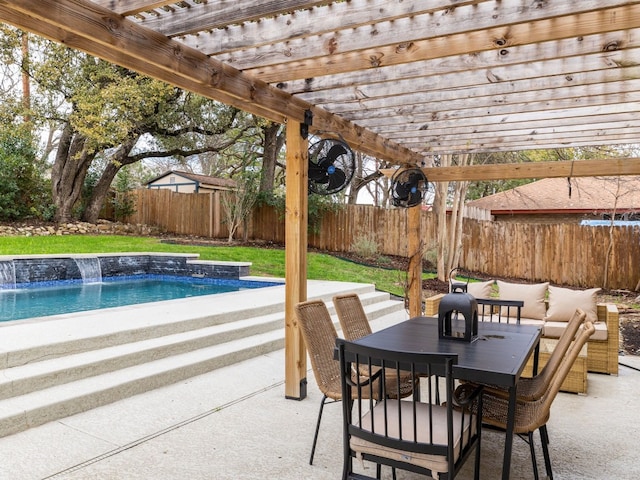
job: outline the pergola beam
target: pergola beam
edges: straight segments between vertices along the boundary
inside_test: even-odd
[[[630,175],[640,175],[640,158],[608,158],[602,159],[550,162],[532,162],[522,163],[437,167],[426,167],[422,169],[430,182],[453,181],[477,181],[542,178],[571,177],[611,176]],[[390,178],[396,170],[392,169],[382,169],[381,173]]]

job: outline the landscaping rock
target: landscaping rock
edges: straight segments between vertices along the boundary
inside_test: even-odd
[[[0,236],[23,236],[27,237],[36,236],[67,235],[106,234],[131,235],[160,235],[159,228],[139,224],[135,225],[101,220],[96,224],[84,222],[71,222],[56,224],[0,224]]]

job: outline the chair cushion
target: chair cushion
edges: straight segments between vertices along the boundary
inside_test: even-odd
[[[569,322],[563,321],[545,321],[543,329],[543,336],[549,338],[560,338],[566,327]],[[594,323],[595,331],[589,339],[591,341],[597,340],[598,341],[606,341],[608,337],[607,325],[606,322],[597,322],[599,323]],[[581,324],[579,331],[581,331],[583,327]]]
[[[491,294],[494,281],[490,280],[485,282],[469,282],[467,285],[467,292],[471,295],[476,298],[489,298]]]
[[[549,286],[549,306],[545,318],[546,321],[561,321],[568,322],[578,307],[582,309],[586,314],[586,321],[590,321],[594,323],[598,322],[596,294],[602,289],[595,288],[584,290],[576,290],[552,286]]]
[[[542,320],[544,318],[546,311],[545,297],[549,283],[547,282],[536,284],[516,284],[497,280],[497,284],[499,289],[499,298],[505,300],[519,300],[524,302],[521,312],[521,319],[523,317]],[[503,307],[503,314],[507,316],[507,309]]]
[[[357,454],[370,454],[392,459],[429,469],[433,472],[433,477],[437,478],[437,474],[448,472],[448,464],[445,456],[412,452],[388,447],[351,435],[350,448]],[[366,413],[362,419],[362,428],[371,432],[372,416],[376,432],[384,433],[384,404],[387,404],[388,436],[397,439],[399,435],[398,426],[399,414],[402,418],[402,424],[403,440],[413,441],[413,420],[412,403],[407,401],[388,401],[377,403],[373,410]],[[444,445],[448,444],[446,423],[447,407],[433,404],[433,443]],[[425,403],[417,403],[417,442],[429,443],[430,430],[429,425],[429,405]],[[454,462],[458,460],[460,450],[462,413],[454,410],[453,415],[454,449]],[[475,418],[465,418],[464,443],[475,433]]]

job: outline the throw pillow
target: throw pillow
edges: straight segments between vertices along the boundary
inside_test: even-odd
[[[499,298],[505,300],[519,300],[524,302],[521,312],[521,318],[525,318],[541,320],[545,317],[546,311],[545,297],[549,283],[547,282],[536,284],[518,284],[506,282],[498,280],[497,283],[499,290]],[[503,307],[503,314],[507,315],[506,308]]]
[[[484,282],[469,282],[467,285],[467,292],[471,295],[476,298],[487,298],[491,297],[492,287],[495,281],[492,280]]]
[[[584,290],[575,290],[567,288],[549,286],[549,307],[546,315],[545,320],[556,321],[569,321],[577,307],[581,308],[586,314],[586,319],[594,322],[598,321],[597,312],[597,300],[596,295],[601,289],[595,288]]]

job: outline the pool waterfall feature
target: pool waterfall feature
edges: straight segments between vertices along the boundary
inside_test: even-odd
[[[12,260],[6,261],[0,261],[0,284],[1,288],[15,288],[16,283],[15,266]]]
[[[97,256],[90,257],[78,257],[74,259],[80,271],[82,279],[84,284],[99,283],[102,281],[102,275],[101,271],[100,262]]]
[[[106,253],[91,255],[84,254],[72,255],[42,255],[0,256],[0,289],[20,288],[22,284],[37,282],[76,281],[88,283],[94,281],[98,278],[143,275],[169,275],[204,278],[238,279],[249,275],[250,262],[232,262],[199,260],[197,254],[131,253]]]

